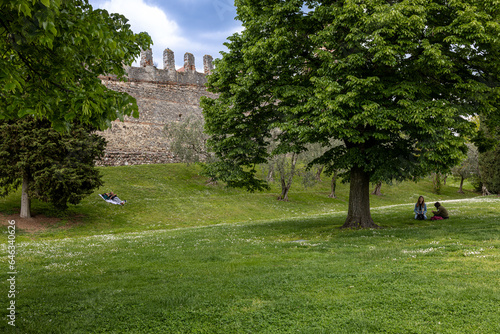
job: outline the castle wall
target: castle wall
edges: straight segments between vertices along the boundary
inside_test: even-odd
[[[201,96],[215,96],[205,90],[206,76],[213,69],[210,56],[205,56],[204,61],[205,73],[196,72],[194,65],[194,57],[190,54],[186,55],[184,67],[179,70],[175,70],[175,64],[172,63],[173,53],[167,49],[164,54],[165,69],[158,69],[151,65],[152,61],[151,55],[147,53],[142,54],[141,61],[141,67],[130,67],[126,68],[128,80],[124,82],[117,81],[113,76],[101,77],[103,84],[110,89],[127,93],[136,98],[139,110],[139,118],[126,117],[123,122],[119,121],[114,121],[109,129],[98,133],[108,141],[105,157],[99,164],[109,166],[140,164],[169,163],[178,161],[169,150],[169,140],[164,133],[164,128],[168,123],[178,121],[193,115],[201,115],[202,111],[199,105]]]

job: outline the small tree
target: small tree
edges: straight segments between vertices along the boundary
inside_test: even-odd
[[[200,116],[190,116],[185,119],[170,123],[165,126],[164,131],[169,140],[169,150],[173,153],[174,157],[182,162],[188,163],[211,162],[214,158],[214,154],[208,151],[207,146],[208,135],[204,134],[204,119]]]
[[[378,181],[380,182],[377,182],[374,189],[371,194],[373,195],[382,196],[381,190],[382,182],[383,181]]]
[[[278,197],[278,200],[288,201],[288,194],[292,184],[294,176],[296,175],[296,167],[299,154],[295,153],[289,154],[282,154],[278,156],[275,156],[276,165],[276,169],[280,177],[281,193]]]
[[[319,158],[324,154],[327,149],[322,145],[318,143],[306,144],[306,151],[302,154],[304,159],[308,165],[308,169],[315,170],[314,177],[317,182],[321,182],[321,175],[325,167],[323,164],[315,164],[314,161]]]
[[[317,164],[326,175],[331,176],[331,191],[328,197],[331,198],[337,198],[336,193],[336,189],[338,177],[339,173],[343,171],[338,169],[335,165],[328,152],[338,149],[342,149],[344,145],[342,141],[332,139],[328,142],[327,146],[312,144],[307,145],[307,147],[314,147],[312,156],[313,158],[310,164]]]
[[[479,166],[482,185],[482,191],[484,195],[491,193],[496,193],[500,194],[500,117],[498,111],[496,113],[482,114],[479,118],[479,123],[480,133],[482,136],[478,147],[480,152],[479,157]]]
[[[437,194],[440,194],[443,185],[442,182],[443,177],[441,173],[439,172],[435,172],[431,174],[432,183],[433,187],[433,191]]]
[[[213,184],[217,183],[217,176],[212,170],[212,164],[216,163],[215,155],[207,149],[207,143],[208,136],[204,132],[204,121],[202,117],[193,115],[183,120],[167,124],[164,129],[164,134],[169,138],[169,149],[176,159],[186,164],[195,163],[201,164],[205,176],[209,177],[208,183]]]
[[[459,188],[458,193],[463,193],[463,186],[464,180],[475,176],[479,176],[479,165],[478,150],[474,145],[469,143],[467,146],[468,147],[467,158],[463,160],[460,164],[456,166],[451,169],[452,175],[460,177],[460,184]]]
[[[279,138],[280,132],[278,129],[274,129],[270,134],[272,138],[268,147],[268,151],[270,156],[266,164],[262,164],[263,170],[267,175],[266,180],[270,182],[274,181],[274,177],[275,173],[278,173],[281,190],[278,200],[288,201],[288,194],[293,182],[294,177],[297,173],[297,164],[300,154],[295,152],[290,153],[272,154],[279,149],[280,145]]]
[[[21,211],[20,216],[27,219],[31,216],[30,203],[30,198],[36,198],[42,201],[52,203],[56,209],[63,210],[67,208],[68,203],[77,204],[86,196],[103,184],[101,176],[95,166],[95,161],[104,155],[105,140],[96,134],[92,134],[89,126],[83,126],[79,124],[73,124],[70,132],[59,133],[51,127],[51,123],[47,120],[37,120],[30,116],[14,121],[0,121],[0,168],[2,172],[0,178],[1,195],[5,196],[11,191],[22,185]]]
[[[334,171],[332,176],[331,183],[331,192],[328,197],[331,198],[337,198],[336,195],[336,189],[338,173],[337,171]]]
[[[482,183],[485,188],[483,188],[483,193],[489,192],[492,193],[500,194],[500,145],[496,145],[498,146],[493,150],[485,152],[480,154],[479,164],[481,179]]]

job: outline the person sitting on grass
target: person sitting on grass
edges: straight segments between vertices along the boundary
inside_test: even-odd
[[[437,201],[434,205],[437,209],[437,211],[433,211],[431,212],[435,215],[430,219],[434,220],[443,219],[448,219],[449,217],[448,211],[438,202]]]
[[[423,220],[427,219],[426,212],[427,210],[424,198],[425,197],[421,196],[418,199],[417,204],[416,202],[414,210],[415,214],[415,219],[422,220]]]

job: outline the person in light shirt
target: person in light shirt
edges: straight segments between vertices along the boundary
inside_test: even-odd
[[[425,197],[421,196],[418,199],[417,204],[416,202],[414,210],[415,214],[415,219],[422,220],[428,219],[427,218],[426,214],[427,210],[424,198]]]

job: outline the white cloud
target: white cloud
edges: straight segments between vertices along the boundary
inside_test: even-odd
[[[159,68],[163,68],[163,53],[164,49],[169,48],[174,51],[176,58],[176,67],[182,67],[184,64],[177,59],[183,59],[186,45],[190,45],[188,40],[182,36],[182,31],[175,21],[169,19],[163,10],[155,6],[146,4],[143,0],[111,0],[101,3],[98,7],[105,9],[111,13],[118,13],[124,15],[129,21],[131,28],[135,33],[146,32],[150,35],[154,43],[152,47],[154,63],[157,63]]]
[[[235,33],[239,33],[240,34],[243,32],[244,28],[243,26],[239,25],[226,30],[213,31],[201,34],[200,37],[207,40],[225,40],[228,38],[227,37],[231,36]]]
[[[224,14],[228,14],[228,9],[233,0],[219,0],[215,2],[211,0],[159,0],[88,0],[93,6],[105,9],[111,13],[119,13],[128,18],[132,30],[136,33],[145,31],[152,37],[154,45],[152,47],[154,64],[163,69],[163,50],[169,48],[174,51],[177,69],[184,65],[184,53],[189,52],[195,56],[196,68],[199,72],[203,72],[203,57],[206,53],[216,58],[220,58],[219,51],[228,51],[223,44],[228,36],[243,30],[242,25],[237,23],[227,28],[227,22],[217,18],[213,11],[221,3],[228,4],[227,10]],[[183,20],[191,26],[185,28],[175,21],[168,12],[169,8],[179,12],[179,3],[182,1],[182,7],[195,8],[206,12],[207,17],[203,19],[195,15],[191,20]],[[206,20],[200,25],[200,21],[205,19],[212,23],[208,29]],[[139,66],[139,58],[133,65]],[[164,8],[160,3],[166,3]],[[191,15],[188,11],[185,15]],[[200,29],[196,26],[205,27]]]

